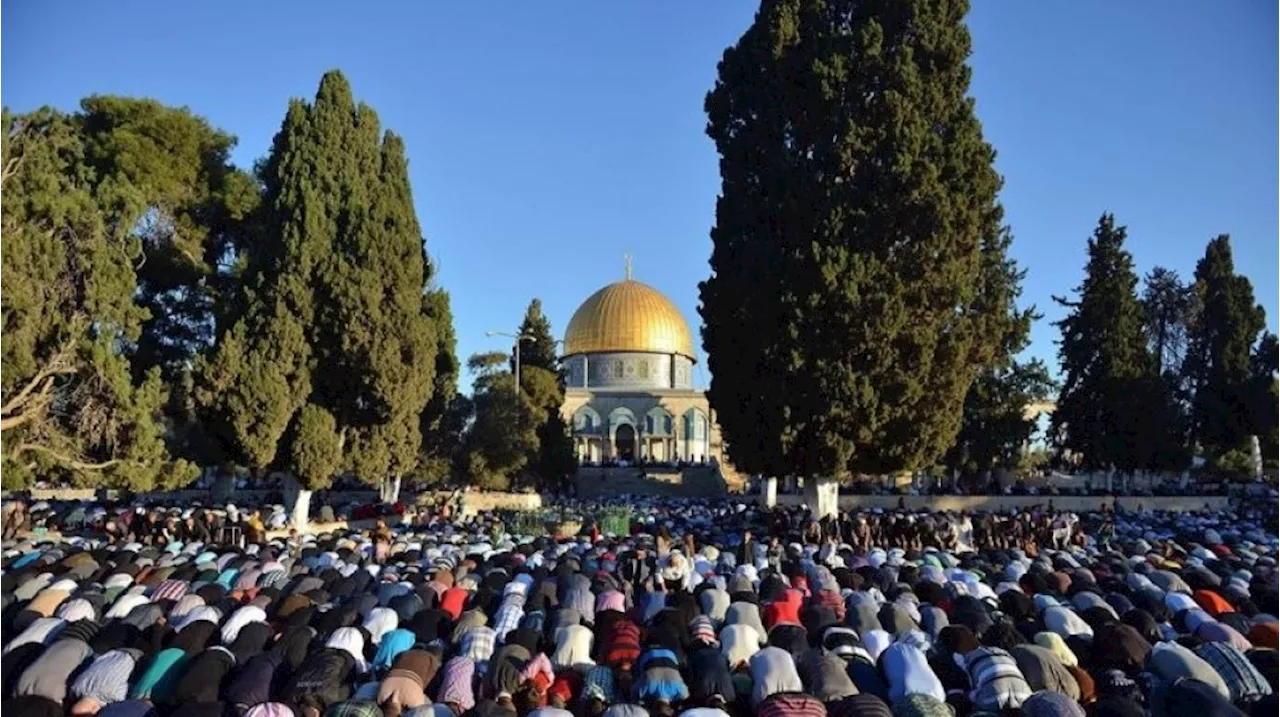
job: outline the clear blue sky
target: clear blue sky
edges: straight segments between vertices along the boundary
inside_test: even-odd
[[[91,92],[144,96],[191,108],[241,140],[234,159],[245,167],[265,153],[291,96],[311,97],[324,70],[340,67],[388,127],[405,136],[418,215],[453,302],[461,355],[507,347],[483,332],[514,328],[531,296],[541,297],[559,334],[579,302],[601,285],[622,278],[624,253],[634,254],[636,277],[671,296],[697,331],[697,282],[706,276],[718,175],[715,148],[705,136],[702,103],[722,52],[750,24],[755,2],[708,2],[397,3],[396,8],[336,2],[152,2],[10,2],[2,33],[3,103],[20,112],[45,104],[68,108]],[[1130,230],[1130,247],[1142,272],[1161,263],[1188,277],[1211,235],[1231,233],[1238,267],[1250,276],[1274,332],[1277,322],[1277,3],[1132,0],[1043,3],[987,0],[970,17],[975,49],[972,95],[1006,181],[1002,199],[1015,235],[1014,254],[1029,271],[1023,298],[1047,314],[1034,331],[1032,354],[1054,359],[1057,310],[1048,297],[1070,291],[1081,279],[1086,239],[1101,211],[1112,211]]]

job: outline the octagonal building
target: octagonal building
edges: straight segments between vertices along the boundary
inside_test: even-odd
[[[697,359],[692,331],[674,304],[658,291],[631,278],[629,270],[625,280],[607,285],[588,297],[574,313],[564,335],[562,364],[566,375],[566,399],[561,413],[570,426],[579,461],[597,463],[614,461],[639,462],[724,462],[720,433],[703,392],[694,388],[693,371]]]

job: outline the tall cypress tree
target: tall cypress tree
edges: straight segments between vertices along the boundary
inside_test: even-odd
[[[1191,458],[1187,393],[1182,368],[1187,345],[1187,329],[1193,308],[1192,293],[1173,270],[1157,266],[1144,277],[1141,301],[1144,310],[1145,332],[1155,366],[1156,378],[1150,382],[1148,391],[1141,396],[1146,401],[1142,413],[1150,425],[1150,431],[1156,442],[1153,448],[1152,467],[1162,470],[1181,470],[1189,464]]]
[[[456,335],[453,327],[449,293],[441,288],[431,288],[423,297],[423,309],[435,328],[436,343],[432,394],[421,415],[420,423],[422,442],[416,478],[423,483],[438,483],[450,477],[457,453],[461,446],[467,411],[462,410],[467,398],[457,395],[460,364],[456,354]]]
[[[1009,296],[1016,291],[1005,268],[1008,240],[996,196],[1001,183],[968,94],[970,37],[963,21],[969,5],[921,0],[764,0],[750,28],[722,57],[717,84],[707,97],[708,133],[719,149],[722,185],[712,237],[711,277],[700,286],[704,345],[713,377],[709,392],[735,463],[749,471],[827,475],[912,469],[932,462],[950,446],[959,428],[963,400],[978,370],[996,360],[1010,325]]]
[[[1191,293],[1181,280],[1176,271],[1157,266],[1144,277],[1142,299],[1145,314],[1146,332],[1150,348],[1157,362],[1157,371],[1162,375],[1168,370],[1180,372],[1187,341],[1187,326],[1191,305]]]
[[[1138,279],[1130,253],[1124,249],[1127,229],[1116,225],[1112,214],[1103,214],[1089,242],[1085,279],[1076,290],[1077,300],[1054,297],[1055,302],[1071,309],[1067,316],[1054,324],[1063,332],[1058,346],[1063,384],[1051,423],[1060,446],[1082,455],[1086,466],[1093,468],[1117,467],[1128,472],[1151,465],[1155,448],[1151,424],[1143,419],[1144,408],[1150,404],[1152,382],[1156,379],[1155,362],[1146,345],[1143,308],[1137,296]]]
[[[521,344],[521,378],[522,390],[536,408],[538,447],[527,463],[545,480],[556,480],[573,470],[575,462],[571,438],[560,411],[565,395],[563,376],[550,322],[543,311],[540,299],[534,298],[528,307],[516,335],[532,337]]]
[[[1265,327],[1265,312],[1255,301],[1251,284],[1247,278],[1235,273],[1229,237],[1221,234],[1209,242],[1203,258],[1197,263],[1194,288],[1200,309],[1191,329],[1186,372],[1194,393],[1192,401],[1193,436],[1207,456],[1214,459],[1231,450],[1243,447],[1251,434],[1250,405],[1250,365],[1254,347]]]
[[[1248,390],[1249,401],[1250,431],[1259,437],[1263,458],[1274,465],[1280,445],[1280,384],[1276,377],[1280,352],[1280,342],[1275,334],[1265,332],[1255,348],[1251,365],[1250,386]]]
[[[354,102],[347,80],[337,71],[325,74],[313,104],[293,101],[260,176],[265,189],[262,222],[265,240],[250,251],[243,315],[227,332],[202,371],[205,411],[226,430],[226,440],[251,467],[279,466],[301,481],[295,522],[302,526],[310,490],[326,487],[332,476],[325,466],[354,471],[358,477],[377,483],[396,479],[416,464],[421,437],[419,421],[432,389],[436,339],[421,298],[427,278],[421,234],[412,205],[402,141],[390,132],[383,138],[374,111]]]
[[[338,321],[363,323],[364,332],[349,326],[342,330],[342,358],[333,368],[359,378],[355,390],[342,398],[343,414],[349,417],[355,441],[345,464],[358,476],[384,485],[384,500],[393,501],[398,494],[401,477],[416,466],[421,442],[420,417],[432,393],[437,353],[436,331],[423,308],[423,294],[428,279],[423,237],[413,207],[403,141],[388,131],[382,139],[376,177],[369,185],[374,194],[367,224],[354,233],[345,264],[338,264],[331,295],[339,297]],[[377,147],[376,117],[368,110],[373,125],[372,142]]]

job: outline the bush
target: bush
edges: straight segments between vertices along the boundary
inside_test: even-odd
[[[1211,464],[1211,471],[1236,478],[1253,477],[1253,462],[1251,446],[1245,445],[1228,451],[1214,459]]]
[[[619,535],[629,535],[631,526],[632,511],[629,506],[609,507],[600,512],[598,520],[601,533]]]

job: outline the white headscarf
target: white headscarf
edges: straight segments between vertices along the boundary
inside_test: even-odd
[[[364,621],[363,626],[370,634],[371,642],[376,645],[380,644],[382,637],[387,633],[397,628],[399,618],[397,613],[389,607],[377,607],[372,609]]]
[[[265,611],[261,608],[253,605],[246,605],[236,610],[229,618],[227,622],[222,628],[220,636],[223,645],[229,645],[234,642],[243,627],[253,622],[266,622],[267,618]]]
[[[721,651],[732,669],[747,662],[760,650],[761,638],[759,633],[754,627],[744,624],[730,624],[722,628],[719,634]]]
[[[880,656],[889,645],[893,643],[893,637],[887,631],[880,629],[875,629],[868,631],[862,635],[862,640],[863,646],[871,656],[873,661],[878,661]]]
[[[56,613],[57,616],[69,622],[73,622],[82,619],[96,619],[96,610],[90,601],[80,598],[76,598],[63,603],[58,609]]]
[[[128,615],[134,607],[148,603],[149,599],[144,595],[130,593],[126,593],[118,598],[113,604],[104,617],[107,619],[116,618],[122,618]]]
[[[354,658],[357,671],[362,674],[368,671],[368,664],[364,657],[364,637],[358,628],[348,627],[337,628],[326,643],[326,647],[344,650]]]
[[[195,610],[206,605],[206,601],[200,595],[193,593],[189,593],[180,598],[169,611],[168,618],[170,622],[179,620]]]
[[[1044,612],[1043,619],[1047,629],[1065,638],[1078,635],[1093,636],[1093,628],[1071,609],[1060,606],[1048,607]]]
[[[772,695],[785,692],[802,692],[804,688],[791,654],[779,647],[766,647],[750,658],[750,673],[753,684],[751,699],[753,706],[757,706]]]
[[[215,624],[219,623],[221,619],[221,612],[212,606],[201,606],[188,613],[179,621],[175,625],[175,630],[179,632],[187,626],[200,621],[207,621]]]

